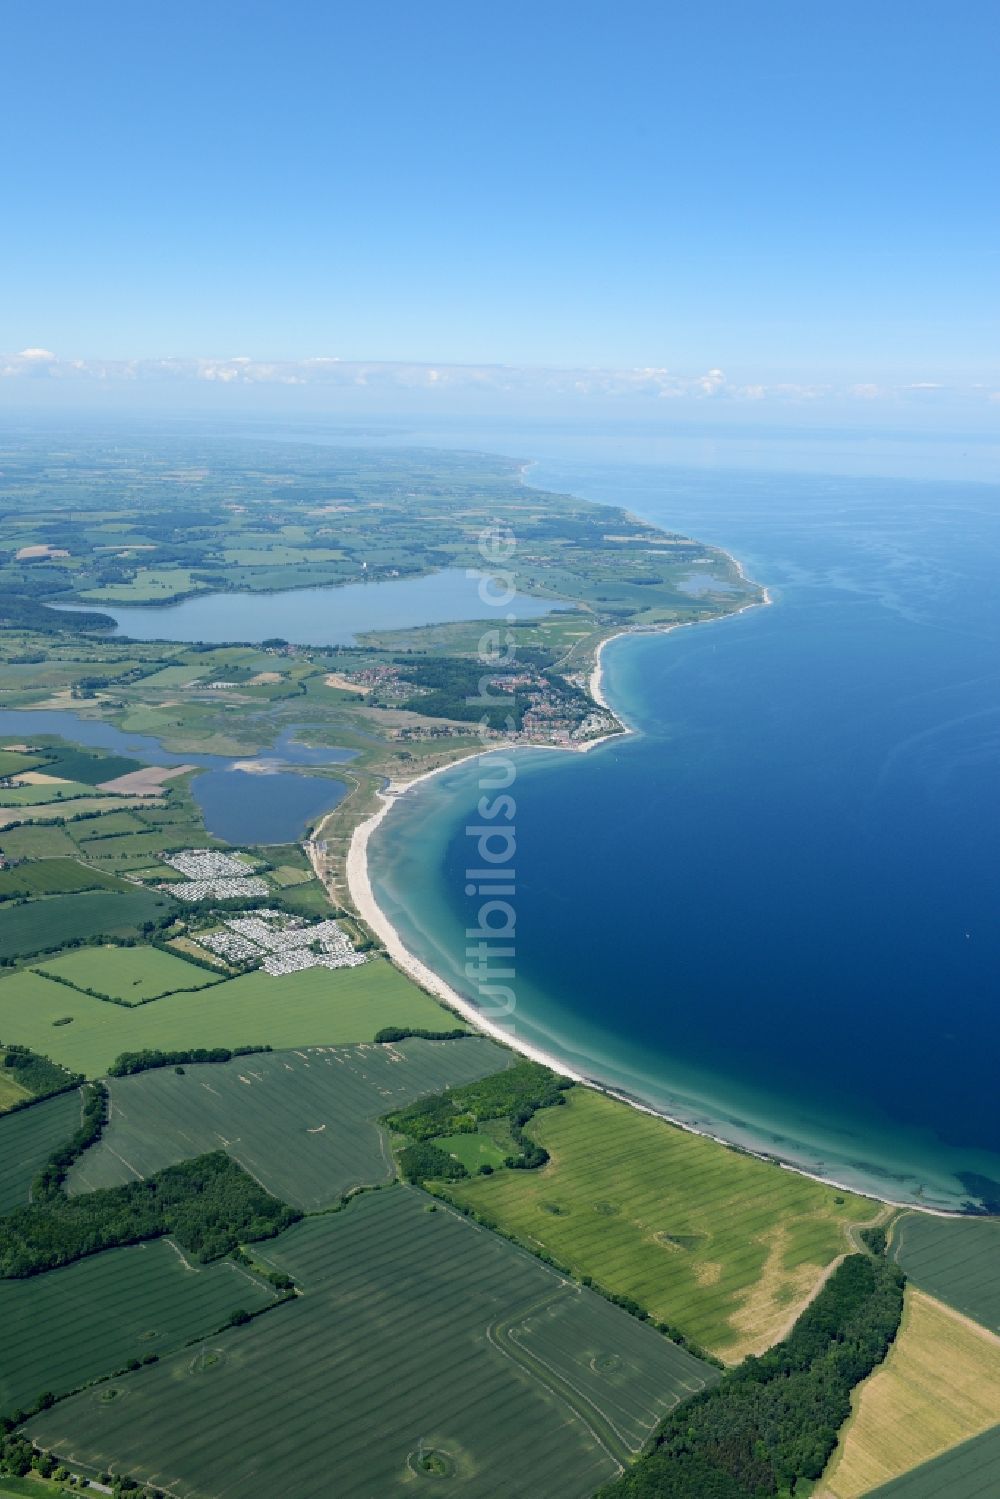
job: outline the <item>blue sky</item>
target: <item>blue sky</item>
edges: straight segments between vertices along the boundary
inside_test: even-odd
[[[54,353],[67,390],[73,359],[118,377],[117,362],[171,359],[177,383],[205,375],[205,363],[243,356],[289,382],[304,359],[609,370],[659,370],[674,399],[798,400],[936,402],[971,421],[996,422],[1000,384],[997,14],[995,2],[683,3],[369,0],[367,5],[247,0],[7,1],[3,23],[5,62],[1,350]],[[14,376],[56,372],[40,355],[7,365]]]

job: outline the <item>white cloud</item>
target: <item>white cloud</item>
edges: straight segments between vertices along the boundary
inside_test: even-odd
[[[625,401],[644,398],[654,401],[766,402],[776,406],[839,400],[874,401],[948,389],[933,381],[912,382],[891,388],[868,381],[835,385],[779,381],[772,383],[733,381],[717,366],[695,373],[679,373],[662,366],[611,368],[478,364],[450,365],[411,362],[349,361],[334,355],[318,355],[296,360],[259,360],[247,355],[219,358],[161,358],[128,360],[62,359],[49,350],[33,347],[0,357],[0,377],[72,381],[123,382],[200,382],[227,387],[276,386],[366,387],[381,390],[445,392],[466,390],[532,397],[577,397],[583,400]],[[993,402],[1000,400],[999,393],[986,397]]]

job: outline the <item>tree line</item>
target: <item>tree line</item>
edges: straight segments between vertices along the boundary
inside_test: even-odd
[[[67,1197],[59,1185],[42,1200],[0,1218],[0,1276],[22,1279],[107,1249],[171,1234],[194,1257],[207,1262],[232,1251],[240,1242],[272,1237],[300,1218],[302,1214],[273,1197],[223,1151],[214,1151],[162,1170],[141,1181]]]
[[[851,1412],[851,1391],[883,1361],[898,1331],[903,1305],[904,1273],[884,1259],[858,1254],[847,1257],[796,1323],[791,1335],[759,1357],[751,1357],[725,1375],[716,1386],[681,1405],[666,1418],[653,1440],[652,1449],[618,1480],[600,1491],[598,1499],[762,1499],[794,1494],[800,1482],[819,1479],[836,1445],[839,1430]]]

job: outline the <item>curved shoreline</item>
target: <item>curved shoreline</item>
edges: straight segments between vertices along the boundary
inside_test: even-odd
[[[370,840],[399,797],[418,784],[468,761],[514,749],[545,748],[584,753],[612,739],[637,732],[608,701],[604,689],[604,650],[610,641],[635,634],[666,634],[687,624],[710,624],[774,602],[768,588],[763,587],[760,599],[712,619],[617,631],[599,642],[587,686],[594,701],[616,717],[620,729],[573,747],[498,743],[403,782],[392,782],[378,794],[382,805],[353,830],[346,863],[346,880],[357,912],[381,941],[390,959],[409,977],[475,1028],[503,1045],[581,1084],[691,1133],[831,1188],[867,1197],[891,1207],[947,1218],[964,1218],[963,1212],[895,1198],[884,1192],[850,1185],[835,1177],[816,1172],[773,1151],[752,1149],[710,1129],[702,1128],[566,1064],[561,1058],[494,1022],[406,946],[402,936],[377,901],[371,882],[368,853]],[[741,577],[747,578],[742,565],[733,558]]]

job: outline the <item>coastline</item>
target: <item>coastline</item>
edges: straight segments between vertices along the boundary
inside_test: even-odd
[[[684,626],[680,623],[645,629],[622,629],[604,638],[597,648],[589,679],[590,694],[597,704],[615,716],[620,729],[576,746],[547,746],[500,743],[473,752],[402,782],[392,782],[377,793],[381,805],[353,830],[347,855],[346,879],[355,910],[381,942],[389,958],[406,975],[456,1013],[476,1031],[582,1085],[595,1089],[648,1115],[659,1117],[681,1129],[838,1190],[859,1193],[859,1188],[786,1159],[771,1150],[756,1150],[730,1140],[710,1129],[702,1128],[566,1064],[561,1058],[492,1021],[411,950],[376,899],[372,884],[368,858],[370,841],[398,799],[414,787],[453,768],[486,755],[535,748],[585,753],[609,740],[637,732],[608,701],[604,688],[604,648],[613,640],[635,634],[666,634]],[[942,1208],[923,1207],[869,1189],[861,1194],[895,1208],[923,1211],[941,1217],[963,1217],[961,1213]],[[773,604],[772,595],[763,587],[760,598],[716,619],[728,619],[752,609]],[[713,623],[708,620],[687,622],[693,624]],[[736,563],[742,577],[746,576],[740,563]],[[313,856],[313,839],[308,848]]]
[[[958,1211],[918,1204],[815,1172],[772,1151],[739,1144],[708,1128],[701,1127],[603,1081],[599,1077],[576,1070],[556,1055],[487,1019],[473,1002],[464,997],[406,946],[399,932],[377,902],[371,882],[368,859],[369,841],[400,796],[416,785],[468,761],[511,748],[537,748],[541,746],[501,746],[479,751],[424,773],[404,783],[393,783],[379,794],[382,805],[354,830],[347,858],[347,880],[357,912],[381,941],[388,955],[400,970],[466,1021],[477,1032],[571,1080],[694,1135],[709,1139],[721,1146],[837,1190],[861,1196],[897,1209],[921,1212],[935,1217],[964,1219],[967,1215]]]
[[[967,1217],[957,1209],[924,1205],[871,1186],[862,1187],[815,1170],[766,1146],[758,1149],[691,1122],[568,1064],[557,1055],[493,1022],[410,949],[375,897],[369,867],[369,841],[396,801],[411,788],[458,765],[485,755],[533,748],[568,749],[573,753],[584,753],[611,739],[637,732],[606,699],[604,650],[611,640],[634,634],[665,634],[682,626],[678,623],[639,629],[623,629],[606,636],[597,647],[587,685],[595,702],[616,717],[619,729],[576,746],[548,746],[501,743],[476,751],[403,782],[392,782],[378,793],[380,806],[353,831],[347,855],[345,877],[355,909],[382,943],[388,956],[404,973],[468,1023],[476,1031],[574,1081],[693,1134],[837,1190],[864,1196],[890,1207],[947,1218]],[[760,597],[727,614],[712,617],[716,622],[775,602],[765,586]],[[735,563],[742,577],[747,577],[741,564]],[[710,624],[712,619],[683,623]]]

